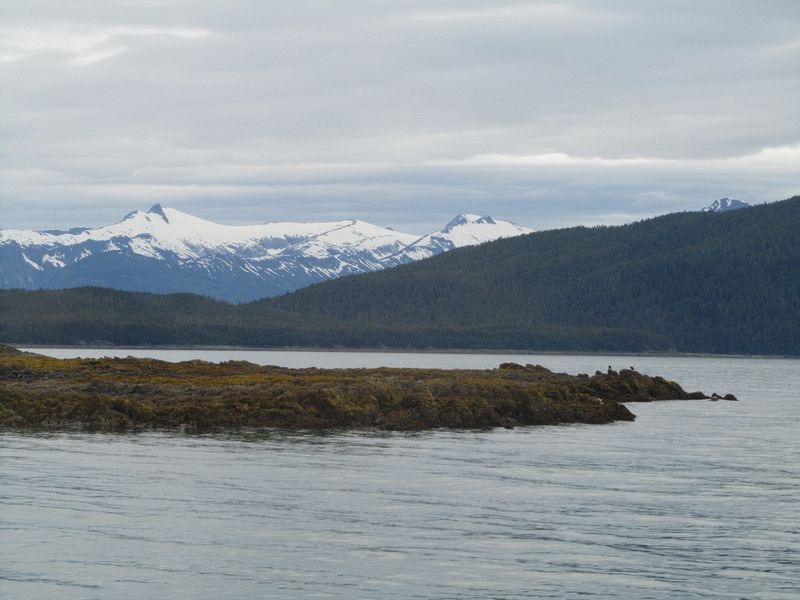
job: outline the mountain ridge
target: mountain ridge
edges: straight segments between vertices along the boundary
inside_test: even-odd
[[[674,352],[800,356],[800,201],[800,197],[720,214],[697,212],[676,213],[620,226],[576,227],[499,240],[479,246],[462,248],[395,268],[317,284],[281,297],[236,306],[189,294],[161,295],[92,288],[55,291],[0,290],[0,340],[20,344],[169,345],[271,347],[385,348],[599,352]]]
[[[0,288],[52,289],[92,285],[133,291],[172,292],[192,292],[237,302],[277,295],[327,279],[384,269],[424,258],[462,246],[482,243],[505,236],[531,233],[530,229],[507,222],[474,215],[459,215],[444,228],[425,236],[404,233],[355,219],[329,222],[271,222],[252,225],[221,225],[156,203],[148,211],[131,211],[119,222],[99,228],[74,228],[63,231],[0,230]]]
[[[561,327],[587,331],[599,327],[626,332],[645,340],[651,349],[729,353],[800,353],[800,247],[796,233],[800,230],[800,195],[787,200],[721,213],[687,212],[660,216],[621,226],[576,227],[497,241],[479,248],[467,248],[388,271],[315,285],[269,301],[269,306],[303,317],[324,318],[355,325],[391,323],[395,326],[435,325],[444,330],[483,330],[490,339],[504,328],[510,341],[505,346],[537,344],[532,332]]]

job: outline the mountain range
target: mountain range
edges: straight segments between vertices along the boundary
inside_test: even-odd
[[[783,201],[763,204],[745,210],[675,213],[621,226],[579,227],[539,232],[457,249],[393,268],[315,284],[283,296],[242,304],[230,304],[191,294],[155,294],[95,288],[55,290],[0,290],[0,340],[16,344],[229,345],[260,347],[442,348],[628,352],[659,351],[800,355],[800,196]]]
[[[253,225],[221,225],[157,204],[148,210],[131,212],[116,224],[94,229],[76,228],[65,231],[0,230],[0,288],[51,289],[98,286],[127,290],[164,293],[189,292],[235,302],[279,295],[322,281],[343,276],[375,271],[430,257],[457,248],[479,244],[496,239],[530,233],[530,229],[486,216],[460,214],[439,230],[420,237],[357,220],[326,222],[276,222]]]

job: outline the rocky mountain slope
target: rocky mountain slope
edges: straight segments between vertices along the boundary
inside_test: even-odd
[[[751,205],[740,200],[725,197],[718,200],[716,200],[710,205],[702,209],[702,212],[725,212],[750,207]]]

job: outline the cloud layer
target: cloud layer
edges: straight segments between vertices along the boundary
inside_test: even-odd
[[[489,213],[536,228],[573,224],[620,222],[664,212],[696,208],[726,194],[752,202],[776,200],[800,192],[800,4],[794,1],[635,2],[618,0],[561,2],[380,2],[343,0],[335,2],[70,0],[25,2],[3,1],[0,46],[0,227],[48,227],[109,222],[130,210],[159,201],[220,222],[355,217],[423,232],[461,211]]]

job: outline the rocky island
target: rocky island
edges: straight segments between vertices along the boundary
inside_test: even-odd
[[[707,398],[702,392],[687,393],[678,383],[628,370],[576,375],[552,372],[542,366],[507,363],[491,370],[374,368],[370,369],[295,369],[257,365],[242,361],[212,363],[198,360],[176,363],[140,358],[60,359],[25,353],[6,347],[0,354],[0,427],[8,429],[56,428],[113,431],[163,428],[208,431],[237,428],[269,428],[310,429],[372,427],[387,430],[420,430],[439,427],[464,429],[569,423],[599,424],[636,419],[624,402]]]

